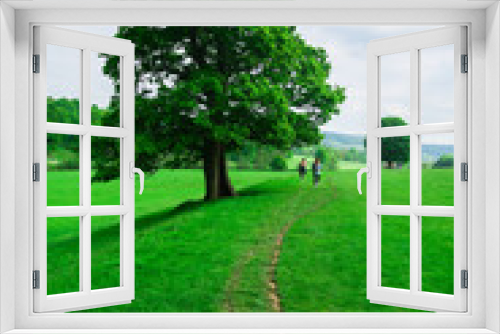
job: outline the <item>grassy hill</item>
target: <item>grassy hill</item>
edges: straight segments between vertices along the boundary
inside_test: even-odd
[[[406,312],[411,310],[371,304],[366,298],[366,198],[356,192],[356,170],[345,170],[324,174],[319,188],[314,188],[310,178],[299,182],[295,172],[231,171],[230,175],[241,196],[209,203],[203,202],[203,172],[199,170],[162,170],[146,179],[144,195],[136,195],[136,268],[136,298],[131,304],[95,309],[91,312],[274,312],[269,290],[270,260],[275,249],[277,237],[288,224],[293,223],[283,239],[279,260],[275,269],[276,284],[282,312]],[[78,218],[51,218],[48,224],[48,290],[50,294],[77,291],[79,274],[78,249]],[[424,224],[422,239],[426,246],[423,258],[423,285],[426,291],[450,293],[453,263],[453,222],[446,218],[435,218]],[[119,228],[117,217],[92,217],[92,288],[117,286],[119,265]],[[383,216],[383,283],[388,286],[404,287],[408,285],[409,265],[409,226],[404,217],[391,221]],[[448,174],[451,170],[424,170],[424,198],[427,204],[451,205],[453,201]],[[408,170],[383,170],[383,201],[395,203],[407,200]],[[79,195],[62,191],[71,180],[78,184],[78,174],[74,172],[49,172],[49,178],[54,190],[48,200],[50,205],[63,205]],[[94,184],[91,196],[99,198],[118,192],[119,182]]]
[[[333,147],[343,149],[347,149],[354,148],[360,151],[365,151],[364,144],[365,135],[355,134],[351,134],[325,131],[321,133],[326,137],[323,140],[322,144]],[[453,154],[454,146],[452,145],[424,144],[422,147],[422,161],[428,163],[437,161],[442,154]]]
[[[321,133],[325,136],[324,137],[322,144],[329,146],[338,148],[347,149],[354,148],[358,150],[364,150],[364,143],[365,135],[351,134],[325,131]]]

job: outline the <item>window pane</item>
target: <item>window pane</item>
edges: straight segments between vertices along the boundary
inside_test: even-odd
[[[388,287],[406,289],[410,288],[410,216],[381,216],[381,272],[381,286]]]
[[[96,137],[91,137],[92,165],[93,173],[91,188],[91,205],[120,205],[120,138]]]
[[[80,124],[80,110],[81,66],[81,50],[77,49],[53,45],[47,45],[47,121],[50,122]]]
[[[120,286],[120,216],[91,216],[91,249],[92,254],[91,263],[91,289],[100,289]]]
[[[447,206],[454,206],[454,161],[453,157],[454,149],[454,134],[450,133],[448,134],[437,134],[421,135],[422,169],[422,205]]]
[[[104,68],[106,64],[118,81],[120,76],[120,57],[96,52],[91,52],[91,125],[120,127],[120,97],[118,91],[119,87],[113,83],[112,77],[104,73]]]
[[[410,205],[410,168],[409,164],[410,156],[410,136],[402,136],[400,137],[387,137],[381,139],[381,163],[382,167],[381,172],[381,205]]]
[[[454,122],[454,116],[454,45],[446,45],[444,46],[435,47],[420,50],[421,86],[421,123],[431,123]]]
[[[403,126],[410,123],[410,52],[404,52],[390,55],[385,55],[380,57],[380,105],[381,127]]]
[[[47,206],[76,206],[80,205],[79,185],[79,136],[75,135],[54,134],[48,133],[47,136]]]
[[[59,217],[55,218],[47,218],[47,295],[75,292],[80,291],[79,275],[80,245],[80,217]]]
[[[422,241],[422,249],[421,253],[422,259],[422,291],[449,294],[453,294],[454,249],[454,218],[450,217],[422,217],[421,231]]]

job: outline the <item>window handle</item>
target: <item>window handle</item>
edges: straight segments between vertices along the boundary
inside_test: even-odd
[[[359,194],[362,194],[361,185],[361,178],[363,173],[367,173],[367,178],[371,178],[371,162],[367,162],[367,167],[363,168],[360,169],[357,174],[357,186]]]
[[[138,173],[140,177],[140,192],[141,196],[144,189],[144,173],[141,169],[137,168],[134,167],[134,163],[132,162],[130,162],[130,178],[134,179],[134,173]]]

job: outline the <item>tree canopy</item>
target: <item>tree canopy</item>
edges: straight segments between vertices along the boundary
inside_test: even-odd
[[[241,148],[249,141],[282,150],[319,143],[322,137],[317,127],[329,121],[334,114],[339,114],[339,105],[345,101],[344,88],[333,85],[329,82],[331,66],[325,50],[308,45],[294,27],[120,27],[116,37],[130,40],[135,44],[136,106],[136,166],[148,172],[154,172],[167,154],[170,158],[168,167],[179,167],[185,162],[203,161],[208,199],[234,195],[227,173],[224,154]],[[119,93],[119,57],[103,55],[107,58],[104,73],[112,78]],[[115,124],[119,116],[118,97],[114,97],[111,108],[115,110],[102,120],[104,124]],[[117,174],[107,168],[100,168],[94,179],[108,180]]]

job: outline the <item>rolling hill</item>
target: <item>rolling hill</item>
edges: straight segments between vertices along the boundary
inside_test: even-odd
[[[353,148],[357,150],[364,151],[364,140],[366,136],[361,134],[350,134],[337,132],[327,131],[321,132],[325,137],[322,142],[324,145],[341,149],[348,149]],[[438,160],[441,155],[446,154],[453,154],[454,146],[452,145],[439,145],[427,144],[422,146],[422,156],[423,162],[434,162]]]

